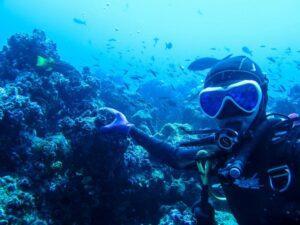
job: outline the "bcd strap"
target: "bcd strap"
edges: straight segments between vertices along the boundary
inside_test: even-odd
[[[197,167],[200,174],[200,178],[203,186],[208,186],[209,188],[209,193],[216,199],[220,201],[225,201],[227,200],[225,196],[219,193],[218,194],[213,185],[209,185],[209,174],[210,170],[214,167],[214,163],[211,160],[207,159],[205,160],[201,160],[197,161]],[[198,159],[199,158],[203,158],[209,153],[205,150],[200,150],[197,154]]]
[[[270,186],[273,191],[279,192],[281,193],[286,191],[289,187],[291,183],[292,176],[291,171],[288,165],[284,165],[282,166],[274,167],[268,170],[269,182]]]
[[[208,185],[208,175],[211,168],[211,164],[209,160],[200,160],[198,161],[197,162],[197,167],[200,174],[200,177],[203,185]],[[201,150],[197,153],[197,157],[202,158],[204,156],[208,154],[209,153],[205,150]]]

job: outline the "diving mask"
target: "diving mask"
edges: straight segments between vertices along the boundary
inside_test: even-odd
[[[251,113],[256,112],[262,100],[262,92],[261,88],[257,82],[253,80],[245,80],[230,85],[226,87],[210,87],[203,89],[200,93],[200,106],[202,110],[207,116],[211,118],[215,118],[219,116],[224,106],[227,101],[231,101],[235,105],[241,110],[246,113]]]

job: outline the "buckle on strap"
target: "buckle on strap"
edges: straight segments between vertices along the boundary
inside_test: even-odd
[[[272,168],[267,171],[268,173],[270,186],[273,191],[280,192],[285,192],[289,187],[291,183],[291,179],[292,177],[290,167],[289,169],[288,165],[284,165],[282,166],[274,167]]]

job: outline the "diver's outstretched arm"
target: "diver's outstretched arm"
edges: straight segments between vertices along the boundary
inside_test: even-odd
[[[128,122],[125,116],[120,112],[114,109],[106,108],[110,111],[115,115],[115,120],[111,123],[107,125],[100,128],[100,133],[116,133],[131,136],[135,142],[143,147],[151,154],[158,159],[170,166],[177,169],[190,168],[195,168],[196,170],[196,165],[195,161],[198,150],[197,149],[176,147],[158,139],[150,136],[146,134],[132,124]]]
[[[141,145],[144,148],[152,155],[156,158],[160,160],[170,166],[177,169],[181,169],[196,166],[196,157],[199,149],[177,147],[170,144],[148,135],[139,129],[134,126],[132,126],[129,131],[129,134],[137,144]]]

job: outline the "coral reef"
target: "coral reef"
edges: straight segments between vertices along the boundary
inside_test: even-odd
[[[16,198],[16,203],[12,203],[12,207],[17,210],[3,213],[4,219],[9,220],[11,213],[21,222],[8,222],[12,224],[34,224],[29,213],[34,210],[36,218],[43,218],[36,224],[92,224],[93,217],[100,211],[104,211],[108,201],[104,201],[107,189],[114,179],[118,182],[122,182],[114,173],[121,174],[119,165],[123,155],[121,153],[125,151],[129,142],[123,137],[102,137],[96,127],[109,123],[114,117],[106,110],[102,108],[104,104],[100,99],[101,90],[100,81],[86,69],[81,73],[70,65],[60,60],[56,50],[55,44],[47,39],[42,31],[35,30],[32,35],[14,35],[8,41],[8,45],[4,47],[0,54],[0,75],[1,79],[0,102],[0,123],[1,155],[0,159],[2,173],[12,176],[22,177],[22,182],[15,188],[21,193],[26,193],[25,197],[32,197],[25,205],[19,198],[19,193],[12,193],[12,198]],[[51,63],[41,67],[37,64],[38,57],[43,57],[47,60],[51,59]],[[20,213],[16,204],[20,204],[23,211]],[[7,205],[4,201],[3,205]]]

